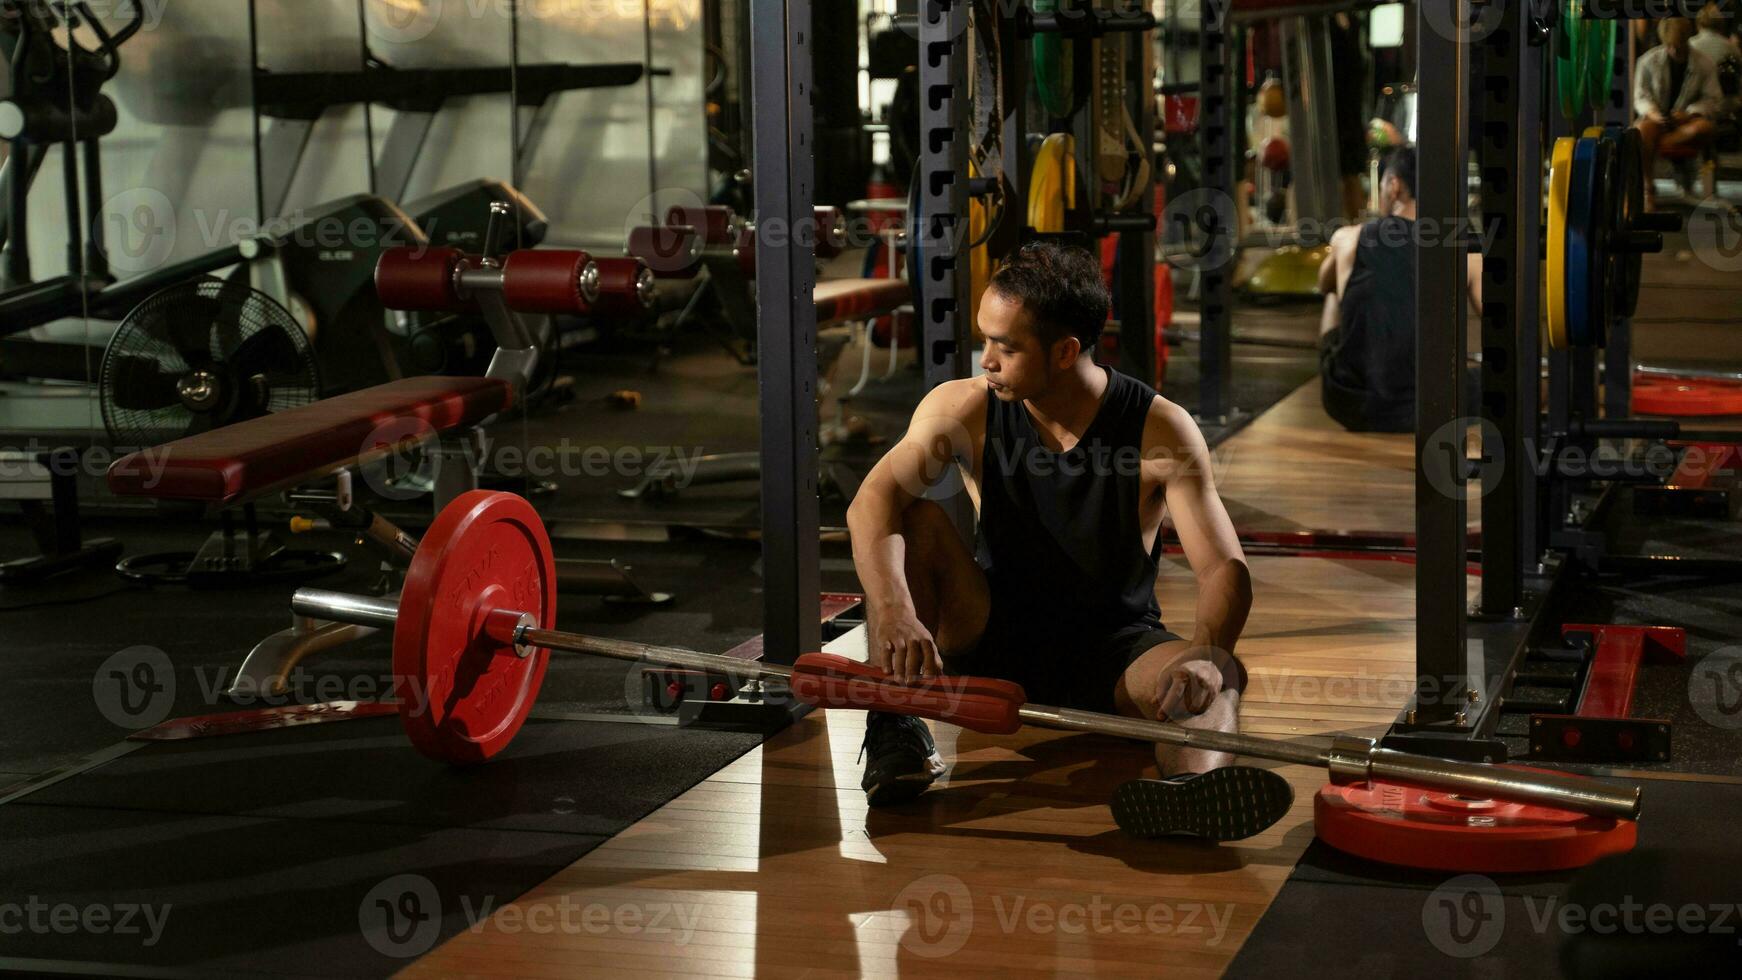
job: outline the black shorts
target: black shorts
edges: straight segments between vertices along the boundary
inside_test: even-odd
[[[1115,686],[1127,668],[1150,649],[1183,639],[1156,622],[1141,621],[1112,630],[1063,629],[1057,624],[1038,624],[999,613],[996,601],[985,632],[973,650],[943,657],[946,673],[1010,680],[1022,686],[1030,702],[1111,714],[1117,713],[1114,701]]]

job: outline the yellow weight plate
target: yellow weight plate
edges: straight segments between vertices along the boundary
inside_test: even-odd
[[[988,246],[981,245],[970,250],[970,269],[971,279],[969,303],[969,324],[976,343],[982,339],[978,331],[978,311],[982,296],[990,280],[992,269]],[[970,203],[968,243],[981,242],[987,237],[991,217],[984,197],[972,197]],[[981,174],[976,165],[970,160],[969,171],[971,177],[978,178]]]
[[[1059,233],[1065,230],[1066,211],[1074,205],[1076,174],[1073,137],[1068,134],[1053,134],[1046,138],[1036,155],[1030,180],[1028,207],[1028,225],[1038,233]]]
[[[1557,138],[1552,151],[1548,201],[1548,218],[1545,233],[1547,237],[1547,345],[1552,350],[1566,350],[1569,346],[1566,300],[1566,214],[1575,141],[1572,137]]]

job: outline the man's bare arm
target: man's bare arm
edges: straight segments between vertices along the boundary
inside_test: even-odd
[[[1192,643],[1232,652],[1244,627],[1252,602],[1251,576],[1238,537],[1215,488],[1209,451],[1195,422],[1179,407],[1159,399],[1152,410],[1149,423],[1154,445],[1165,469],[1167,510],[1198,583],[1198,598]]]
[[[893,675],[909,677],[942,671],[934,637],[919,623],[905,575],[905,543],[902,537],[903,514],[927,488],[940,481],[957,458],[973,452],[975,411],[983,415],[986,389],[983,381],[961,380],[941,384],[923,399],[902,439],[876,464],[861,485],[847,513],[855,570],[865,591],[870,620],[871,657]]]

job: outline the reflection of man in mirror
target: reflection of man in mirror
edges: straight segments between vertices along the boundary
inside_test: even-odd
[[[1413,432],[1416,404],[1416,244],[1418,237],[1435,235],[1417,225],[1416,147],[1406,146],[1393,151],[1382,164],[1380,182],[1380,215],[1364,224],[1340,227],[1331,237],[1330,250],[1319,270],[1319,290],[1326,298],[1321,322],[1320,361],[1323,404],[1327,414],[1351,431]],[[1472,244],[1466,260],[1466,281],[1472,312],[1481,315],[1482,258]],[[1479,386],[1474,372],[1467,372],[1466,404],[1474,404]]]
[[[1703,153],[1712,140],[1723,99],[1715,64],[1692,45],[1694,22],[1686,18],[1667,18],[1658,23],[1657,32],[1662,43],[1639,57],[1634,76],[1634,109],[1643,145],[1646,180],[1645,203],[1647,210],[1655,209],[1654,167],[1659,154],[1675,161],[1684,184],[1690,185]]]

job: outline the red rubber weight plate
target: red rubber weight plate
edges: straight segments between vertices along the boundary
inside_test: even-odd
[[[1713,417],[1742,415],[1742,382],[1668,377],[1659,375],[1635,374],[1631,407],[1638,414],[1689,417]]]
[[[556,581],[553,551],[541,519],[524,498],[508,493],[474,491],[461,495],[442,511],[421,541],[407,572],[394,634],[393,667],[402,723],[415,748],[430,758],[457,764],[482,762],[502,751],[520,729],[537,698],[550,653],[539,648],[523,659],[509,646],[484,634],[483,619],[492,608],[521,611],[533,616],[540,629],[555,627]]]
[[[1317,837],[1337,850],[1384,863],[1429,870],[1490,873],[1542,871],[1582,867],[1605,855],[1629,851],[1636,845],[1636,823],[1533,805],[1463,797],[1455,793],[1377,781],[1345,786],[1325,785],[1313,803]]]

